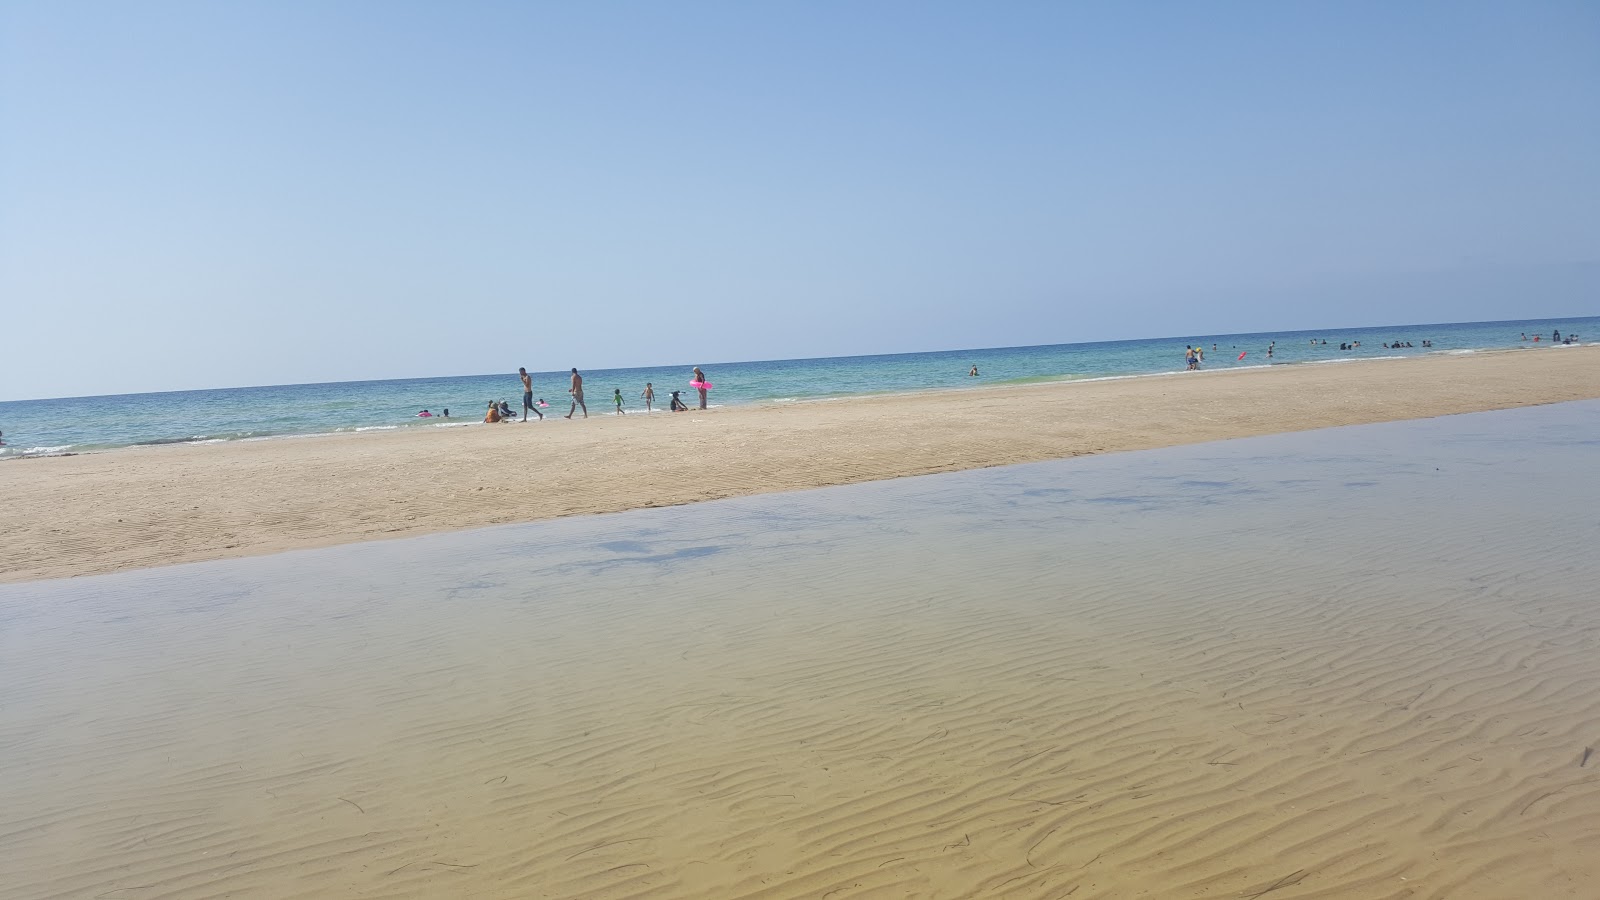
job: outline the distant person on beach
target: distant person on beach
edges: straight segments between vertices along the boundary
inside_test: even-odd
[[[432,417],[433,415],[429,410],[425,409],[417,414],[417,417]]]
[[[442,411],[442,417],[446,418],[450,417],[448,408],[444,408]]]
[[[1198,360],[1194,349],[1191,345],[1186,345],[1185,359],[1186,361],[1186,370],[1194,370],[1198,368]]]
[[[702,370],[697,366],[692,369],[693,379],[692,386],[696,387],[699,398],[699,409],[703,410],[707,409],[707,391],[709,386],[706,382],[706,378]]]
[[[526,422],[527,413],[531,410],[542,420],[543,416],[539,409],[534,405],[531,387],[531,378],[524,367],[519,367],[519,375],[523,388],[523,400],[522,421]]]
[[[1521,333],[1520,340],[1523,341],[1527,341],[1528,339],[1526,333],[1524,332],[1525,333]]]
[[[513,419],[515,414],[512,411],[507,401],[503,400],[499,402],[499,411],[503,421],[509,421]]]
[[[1555,329],[1552,334],[1552,340],[1556,342],[1560,342],[1562,340],[1561,335],[1558,329]]]
[[[651,412],[654,398],[653,387],[652,383],[647,383],[644,390],[640,395],[645,404],[647,413]]]
[[[497,423],[501,421],[501,416],[497,406],[492,400],[488,405],[488,409],[483,421],[486,423]]]
[[[970,368],[969,377],[978,377],[979,375],[978,367],[975,365]]]
[[[623,404],[623,399],[620,388],[614,388],[615,415],[624,415]]]
[[[1274,349],[1272,345],[1269,345],[1266,352],[1266,355],[1269,359],[1273,357],[1274,353]]]
[[[565,418],[570,419],[574,413],[581,407],[583,412],[583,417],[587,419],[587,410],[584,402],[582,377],[576,368],[571,368],[571,385],[568,393],[572,395],[572,404]]]
[[[680,391],[672,391],[670,399],[670,410],[674,412],[687,411],[688,407],[684,404],[680,398]]]
[[[1195,349],[1196,359],[1198,364],[1203,364],[1204,356],[1203,346],[1196,344]]]

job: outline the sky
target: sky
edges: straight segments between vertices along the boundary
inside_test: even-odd
[[[1593,3],[1092,3],[774,2],[770,3],[28,2],[0,2],[0,399],[401,377],[721,362],[1290,329],[1600,314],[1600,5]]]

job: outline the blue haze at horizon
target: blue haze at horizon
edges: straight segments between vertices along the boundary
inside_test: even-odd
[[[0,300],[5,341],[0,398],[483,371],[510,359],[589,368],[670,361],[799,357],[1405,321],[1450,321],[1594,314],[1600,278],[1600,11],[1593,4],[1118,6],[809,5],[803,7],[153,3],[132,7],[9,3],[0,8]]]
[[[1214,335],[1086,344],[980,349],[876,356],[706,364],[713,405],[836,398],[852,395],[1151,374],[1181,370],[1185,343],[1218,344],[1219,352],[1207,354],[1206,370],[1264,365],[1327,364],[1343,360],[1528,346],[1517,339],[1524,332],[1549,338],[1553,329],[1594,340],[1600,333],[1600,316],[1585,319],[1420,325],[1242,335]],[[0,425],[10,446],[0,448],[0,459],[51,452],[91,450],[130,444],[242,439],[323,432],[439,426],[440,420],[414,418],[417,410],[451,408],[453,426],[481,421],[487,400],[503,399],[520,408],[520,383],[508,365],[506,374],[273,386],[30,401],[0,402]],[[641,412],[640,391],[647,380],[655,383],[658,409],[666,406],[671,390],[682,390],[693,406],[688,366],[583,370],[590,415],[610,413],[613,389],[622,389],[627,411]],[[566,372],[535,372],[535,393],[551,402],[546,414],[562,415],[569,409]],[[1381,345],[1388,340],[1412,341],[1412,349],[1385,350]],[[1340,342],[1362,340],[1359,351],[1339,351]],[[961,401],[953,397],[944,414],[961,415]],[[981,369],[979,380],[965,375],[974,363]],[[1269,362],[1264,351],[1275,340],[1277,352]],[[1431,351],[1420,346],[1426,338],[1436,343]]]

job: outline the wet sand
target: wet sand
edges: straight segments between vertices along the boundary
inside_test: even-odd
[[[193,446],[167,446],[0,463],[0,494],[6,501],[6,540],[0,547],[0,582],[63,577],[489,525],[637,508],[1246,436],[1600,397],[1600,347],[1587,346],[1235,371],[722,409],[495,426],[414,430]]]
[[[114,574],[0,587],[0,893],[9,898],[629,897],[1424,898],[1593,898],[1600,869],[1600,698],[1597,528],[1600,403],[1590,402],[1087,458]]]

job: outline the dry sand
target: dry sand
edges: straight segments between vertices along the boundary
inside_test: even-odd
[[[211,445],[149,447],[72,457],[19,460],[0,465],[0,496],[6,497],[6,540],[0,550],[0,582],[61,577],[482,526],[1075,456],[1348,424],[1395,420],[1600,397],[1600,347],[1584,346],[1127,379],[659,414],[481,427],[413,430]]]

